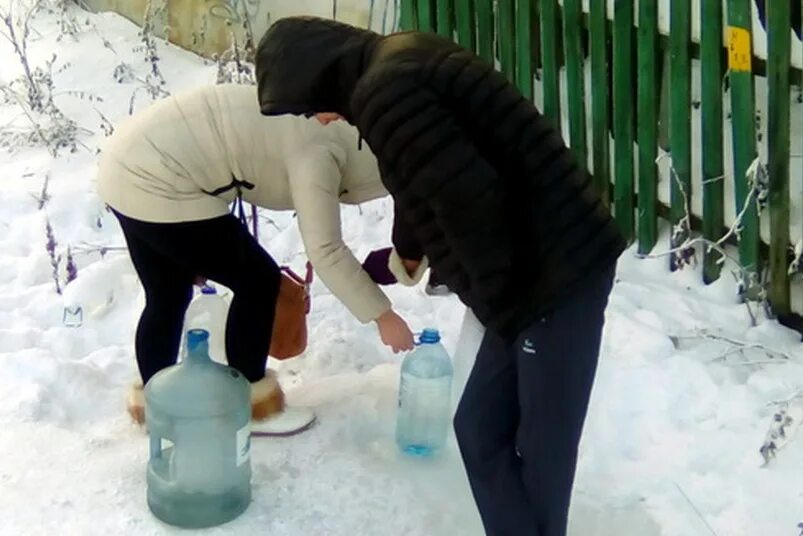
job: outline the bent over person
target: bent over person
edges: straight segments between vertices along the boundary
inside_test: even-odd
[[[501,73],[463,47],[431,33],[405,32],[386,36],[333,21],[309,17],[289,17],[273,23],[259,43],[256,62],[261,112],[266,115],[315,115],[323,124],[342,119],[356,126],[377,157],[383,181],[396,204],[394,243],[403,268],[415,275],[426,262],[487,328],[455,417],[455,429],[470,484],[488,535],[560,536],[565,534],[578,447],[596,369],[606,308],[617,260],[626,245],[584,166],[565,145],[558,131]]]
[[[227,361],[252,383],[252,431],[285,435],[305,429],[315,417],[309,408],[285,407],[282,392],[273,371],[265,375],[280,280],[280,268],[228,208],[238,195],[251,204],[274,210],[295,210],[306,252],[321,280],[361,323],[375,322],[383,341],[396,352],[413,348],[413,336],[405,321],[392,310],[390,301],[344,244],[341,234],[340,203],[356,204],[388,195],[379,178],[376,160],[367,146],[359,147],[357,130],[345,124],[322,126],[316,120],[300,117],[262,117],[259,112],[256,87],[230,84],[202,87],[158,101],[120,126],[104,148],[98,169],[98,192],[119,220],[134,265],[144,290],[146,302],[136,330],[135,351],[141,380],[129,396],[129,412],[140,422],[144,417],[142,386],[158,371],[176,363],[186,309],[192,297],[192,283],[198,275],[229,287],[233,294],[224,336]]]

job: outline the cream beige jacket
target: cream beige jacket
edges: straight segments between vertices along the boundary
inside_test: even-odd
[[[229,213],[229,203],[236,197],[236,189],[231,188],[217,195],[209,194],[231,186],[234,180],[246,184],[241,189],[245,201],[271,210],[296,210],[301,234],[307,255],[324,284],[362,323],[374,320],[391,307],[388,298],[370,278],[344,243],[341,234],[340,203],[356,204],[388,195],[381,182],[375,158],[365,144],[358,148],[358,131],[343,121],[322,126],[314,119],[292,116],[266,117],[260,115],[255,86],[230,85],[207,86],[160,100],[121,124],[102,148],[97,177],[99,195],[112,208],[129,217],[143,221],[165,223],[209,219]]]

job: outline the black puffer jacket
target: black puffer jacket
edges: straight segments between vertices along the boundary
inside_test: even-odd
[[[384,182],[398,207],[394,235],[401,256],[421,257],[416,244],[398,237],[413,236],[441,278],[487,327],[507,338],[515,337],[526,325],[545,315],[585,280],[608,268],[624,250],[625,242],[593,187],[589,173],[579,165],[559,135],[528,100],[500,74],[476,56],[452,42],[432,34],[412,32],[383,36],[324,19],[291,17],[277,21],[262,38],[257,53],[257,77],[263,114],[338,112],[356,126],[378,158]]]

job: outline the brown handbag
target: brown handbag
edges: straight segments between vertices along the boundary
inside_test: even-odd
[[[280,289],[275,308],[275,314],[269,356],[275,359],[282,360],[298,356],[307,348],[307,326],[306,319],[311,307],[309,288],[313,278],[313,272],[312,265],[307,261],[304,279],[287,266],[281,267],[281,274]]]

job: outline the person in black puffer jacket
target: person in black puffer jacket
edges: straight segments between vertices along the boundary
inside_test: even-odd
[[[469,51],[435,34],[408,32],[385,36],[333,21],[310,17],[293,17],[277,20],[260,40],[256,59],[258,90],[262,114],[313,114],[323,123],[342,118],[355,125],[378,159],[382,179],[396,205],[390,266],[412,285],[427,263],[486,327],[486,334],[456,414],[455,429],[471,486],[487,533],[497,535],[565,535],[577,450],[597,363],[605,311],[618,257],[627,246],[585,169],[566,146],[559,133],[505,77]]]

